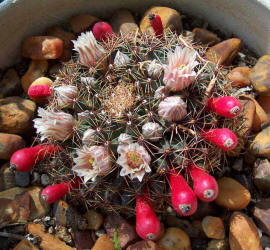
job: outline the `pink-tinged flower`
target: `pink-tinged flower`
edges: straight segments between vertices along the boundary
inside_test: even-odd
[[[78,176],[83,178],[85,183],[89,180],[94,181],[97,176],[103,176],[107,174],[111,171],[111,161],[110,156],[108,151],[105,147],[101,146],[90,146],[92,147],[83,146],[83,148],[79,149],[76,151],[77,157],[73,159],[75,164],[75,165],[72,169]]]
[[[56,95],[56,99],[60,107],[64,107],[68,106],[73,105],[74,102],[78,96],[78,89],[76,86],[70,85],[61,85],[63,86],[55,87],[54,90]]]
[[[73,129],[75,124],[75,120],[72,115],[69,114],[64,112],[57,112],[45,110],[39,107],[38,112],[38,116],[42,118],[37,118],[33,120],[34,122],[34,127],[36,128],[37,132],[37,133],[41,135],[41,141],[42,141],[46,139],[55,139],[53,140],[63,141],[71,137],[73,133]]]
[[[130,58],[126,55],[118,50],[114,59],[114,65],[117,67],[121,67],[126,65],[130,62]]]
[[[154,142],[158,141],[162,138],[163,132],[163,128],[157,123],[152,122],[148,122],[142,126],[142,133],[145,138],[149,140]]]
[[[161,102],[160,103],[158,107],[158,113],[161,118],[170,122],[176,122],[182,120],[187,114],[187,106],[185,102],[178,96],[171,96],[166,98]]]
[[[158,63],[156,59],[154,59],[149,65],[147,71],[148,71],[148,75],[151,77],[157,78],[160,77],[163,71],[164,67],[164,65],[163,65],[159,63]]]
[[[127,145],[132,143],[132,137],[129,135],[125,133],[121,133],[119,137],[118,136],[118,140],[119,144],[123,144]]]
[[[168,89],[171,91],[179,91],[187,87],[194,81],[196,74],[194,70],[194,68],[199,64],[196,60],[197,52],[187,47],[183,48],[177,46],[175,49],[174,53],[170,52],[168,54],[168,64],[165,66],[164,71],[164,76],[163,81]]]
[[[105,51],[102,46],[98,44],[93,34],[94,33],[87,31],[89,32],[81,33],[81,34],[77,39],[72,41],[74,44],[74,50],[78,52],[79,54],[79,62],[83,65],[87,67],[92,67],[96,66],[97,62],[104,56],[105,52]]]
[[[141,182],[145,174],[151,172],[151,169],[149,165],[151,161],[151,158],[149,154],[143,146],[141,146],[137,143],[132,143],[130,144],[119,145],[117,149],[117,150],[120,155],[118,159],[117,160],[117,164],[119,164],[122,168],[120,172],[120,176],[124,176],[128,175],[132,179],[136,178]]]

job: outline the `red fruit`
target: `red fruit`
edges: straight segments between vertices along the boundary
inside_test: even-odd
[[[218,194],[218,185],[214,177],[210,175],[203,170],[198,166],[194,165],[193,165],[189,167],[189,171],[191,176],[193,180],[193,188],[194,192],[199,199],[205,202],[210,202],[216,199],[216,198]]]
[[[60,199],[69,192],[76,188],[78,188],[82,181],[81,182],[81,178],[77,177],[74,178],[67,182],[63,182],[59,184],[55,184],[44,188],[41,194],[41,198],[47,203],[53,203],[59,200]]]
[[[105,41],[111,36],[114,34],[112,27],[107,23],[105,22],[97,22],[93,27],[92,31],[95,38],[100,41]]]
[[[174,171],[172,171],[169,176],[169,179],[171,188],[172,196],[171,198],[173,207],[176,212],[183,216],[189,216],[195,213],[197,209],[197,199],[195,194],[193,191],[189,186],[182,175],[177,173]]]
[[[151,24],[154,30],[156,36],[162,38],[163,38],[164,31],[162,21],[160,16],[155,14],[149,14],[149,16],[148,17]]]
[[[208,108],[212,111],[222,116],[229,118],[233,118],[239,115],[242,109],[242,107],[239,101],[235,98],[231,96],[227,96],[223,97],[209,98],[207,104]]]
[[[160,233],[161,229],[161,227],[160,222],[156,215],[150,200],[149,195],[145,193],[144,195],[137,195],[136,198],[136,229],[137,233],[142,239],[147,240],[153,240],[157,239]]]
[[[30,86],[28,90],[28,94],[30,98],[46,98],[50,96],[51,96],[52,92],[51,87],[50,85],[32,85],[34,86]]]
[[[10,163],[10,168],[17,171],[21,172],[25,172],[32,168],[35,164],[46,158],[51,156],[51,154],[58,152],[60,152],[62,149],[58,146],[51,144],[49,145],[38,145],[33,147],[25,148],[21,149],[17,151],[11,156]]]
[[[204,131],[201,132],[201,135],[205,140],[213,143],[222,149],[226,151],[229,151],[234,149],[237,145],[237,138],[235,134],[230,130],[227,128],[223,128],[219,129],[212,129]]]

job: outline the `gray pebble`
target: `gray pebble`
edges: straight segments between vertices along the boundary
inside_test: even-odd
[[[26,172],[20,172],[16,171],[15,174],[15,182],[17,186],[22,187],[27,187],[30,183],[30,170]]]
[[[40,181],[41,178],[39,173],[35,172],[33,172],[32,177],[31,184],[34,185],[39,185],[41,180]]]
[[[42,174],[41,177],[41,185],[46,186],[50,185],[51,184],[51,180],[49,176],[46,174]]]
[[[105,235],[105,230],[103,229],[99,229],[101,230],[97,230],[95,233],[97,237],[99,237],[103,235],[104,233]]]

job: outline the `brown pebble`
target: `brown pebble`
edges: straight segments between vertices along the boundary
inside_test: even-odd
[[[55,59],[59,58],[62,54],[63,50],[63,41],[60,39],[56,37],[50,36],[36,36],[34,37],[30,37],[23,41],[22,50],[22,56],[36,60],[42,60]]]
[[[211,46],[219,42],[220,42],[220,40],[217,35],[212,32],[205,29],[199,28],[194,28],[192,32],[194,35],[194,40],[195,42],[210,46]]]
[[[230,249],[233,250],[262,250],[262,248],[260,244],[260,239],[258,234],[258,230],[252,219],[243,213],[239,212],[234,212],[231,217],[230,220],[230,228],[229,239]]]
[[[111,19],[111,24],[113,29],[115,33],[120,33],[124,35],[128,34],[129,33],[135,33],[139,28],[135,21],[133,16],[131,12],[128,10],[124,9],[120,9],[116,11],[115,12]]]
[[[23,77],[21,79],[21,84],[25,92],[27,93],[29,87],[32,83],[33,82],[40,77],[45,76],[46,73],[48,69],[48,62],[45,60],[32,60],[27,71]]]
[[[0,98],[1,98],[5,97],[13,95],[12,96],[21,94],[20,81],[18,74],[15,69],[11,68],[7,70],[4,75],[0,82]]]
[[[205,233],[208,238],[217,239],[224,239],[225,237],[225,233],[224,224],[221,218],[217,217],[210,216],[206,216],[202,221],[202,227]]]
[[[16,135],[12,134],[0,133],[0,159],[5,159],[7,160],[11,157],[14,152],[24,147],[25,146],[25,142],[21,136]]]
[[[72,54],[73,44],[71,41],[72,40],[76,40],[76,36],[72,33],[64,30],[60,27],[56,26],[51,26],[53,27],[48,28],[46,32],[46,33],[48,36],[52,36],[60,38],[63,42],[63,52],[60,58],[59,59],[64,62],[69,60],[70,59]]]
[[[205,56],[208,61],[215,63],[213,64],[223,65],[228,66],[226,65],[231,65],[232,62],[237,55],[240,50],[242,43],[241,39],[236,38],[232,38],[221,42],[208,49]]]
[[[182,24],[180,13],[174,9],[166,7],[154,6],[156,7],[152,7],[146,11],[140,23],[140,29],[143,33],[148,32],[153,34],[154,32],[148,17],[149,14],[158,14],[161,18],[164,29],[169,29],[173,31],[175,31],[179,34],[183,31]]]
[[[270,162],[266,159],[264,159],[258,158],[255,163],[253,169],[254,182],[255,184],[258,188],[259,189],[266,192],[270,190]]]
[[[237,67],[235,68],[227,74],[226,78],[230,81],[232,86],[235,87],[243,88],[244,87],[249,86],[251,85],[251,81],[249,79],[249,75],[251,71],[252,70],[248,67]]]
[[[80,33],[90,29],[96,22],[100,21],[100,19],[94,16],[92,16],[88,14],[77,14],[79,15],[75,15],[70,18],[69,23],[73,32],[76,34],[80,34]]]
[[[259,58],[259,59],[256,64],[252,69],[250,75],[249,73],[249,78],[256,92],[260,95],[264,96],[266,95],[270,95],[270,55],[266,55]]]
[[[126,250],[162,250],[156,243],[150,240],[143,240],[129,246],[128,247]]]
[[[258,202],[254,208],[253,213],[254,218],[257,224],[263,232],[269,236],[270,236],[270,198],[268,198],[259,202]]]
[[[102,214],[99,213],[92,209],[90,210],[88,210],[84,215],[84,216],[87,220],[88,222],[87,229],[94,230],[98,230],[101,226],[103,223],[103,218]]]
[[[269,121],[270,119],[270,96],[259,96],[257,100],[260,105],[266,113],[268,116]]]
[[[91,250],[115,250],[114,244],[113,242],[108,235],[104,234],[105,235],[100,236]]]
[[[218,196],[215,201],[217,205],[226,208],[230,210],[240,210],[246,208],[250,202],[251,196],[248,190],[238,182],[235,180],[231,178],[227,177],[224,177],[218,180],[219,193]]]

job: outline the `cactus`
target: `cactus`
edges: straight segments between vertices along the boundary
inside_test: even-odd
[[[77,53],[73,59],[66,63],[54,82],[53,89],[59,90],[65,86],[75,86],[77,91],[73,99],[69,99],[68,105],[63,105],[63,98],[59,100],[59,91],[54,91],[45,110],[39,110],[40,117],[35,120],[35,126],[39,132],[38,138],[47,142],[61,145],[65,150],[48,161],[46,171],[58,182],[78,175],[85,181],[78,191],[73,194],[82,204],[93,207],[99,207],[107,211],[135,213],[136,195],[141,194],[147,184],[153,205],[156,212],[165,212],[170,203],[170,190],[168,182],[168,174],[173,168],[187,174],[187,166],[190,161],[208,170],[221,168],[226,160],[225,152],[202,139],[200,132],[208,129],[221,128],[229,128],[235,132],[240,128],[241,116],[237,119],[222,118],[206,108],[208,98],[218,96],[230,96],[232,91],[224,82],[226,71],[210,64],[202,58],[206,49],[192,43],[188,37],[180,36],[172,32],[166,32],[162,39],[151,34],[123,35],[114,34],[107,40],[98,43],[89,31],[74,42]],[[47,134],[46,128],[41,128],[44,123],[48,127],[56,126],[55,137],[51,128]],[[59,124],[57,117],[59,113],[59,122],[69,114],[74,118]],[[91,53],[87,54],[87,39],[91,39]],[[186,60],[178,59],[184,55]],[[48,112],[53,112],[53,116],[49,116]],[[59,135],[63,129],[63,135]]]

